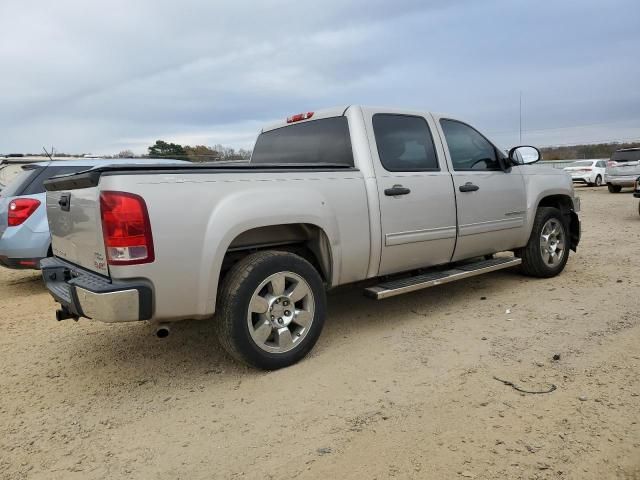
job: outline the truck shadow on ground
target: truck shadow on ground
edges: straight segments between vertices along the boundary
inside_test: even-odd
[[[217,339],[215,323],[213,319],[201,321],[192,320],[174,323],[170,337],[160,340],[153,335],[154,329],[149,325],[140,323],[117,325],[105,325],[81,320],[75,333],[71,321],[65,322],[62,342],[55,342],[62,350],[56,354],[72,358],[73,362],[65,367],[69,376],[99,375],[102,369],[111,372],[116,371],[120,382],[132,382],[151,376],[155,384],[170,384],[179,374],[180,382],[206,382],[207,376],[214,374],[218,381],[238,381],[238,376],[245,377],[258,376],[266,373],[241,365],[224,352]],[[349,287],[332,292],[328,298],[329,311],[324,330],[317,345],[310,355],[299,364],[303,369],[312,362],[322,362],[322,356],[331,354],[332,344],[349,339],[355,343],[388,331],[390,325],[400,325],[411,317],[421,316],[424,322],[429,322],[429,317],[460,312],[461,301],[479,303],[481,296],[498,296],[520,287],[520,283],[535,281],[521,276],[515,272],[503,271],[442,286],[415,292],[381,301],[374,301],[363,296],[361,287]]]
[[[46,289],[42,281],[42,277],[39,271],[37,271],[13,275],[1,285],[6,296],[10,298],[27,297],[45,292]]]

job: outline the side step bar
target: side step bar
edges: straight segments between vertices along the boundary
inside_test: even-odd
[[[461,265],[445,271],[432,272],[385,282],[375,286],[364,289],[365,295],[378,300],[414,291],[439,285],[519,265],[521,264],[521,258],[510,257],[508,258],[497,258]]]

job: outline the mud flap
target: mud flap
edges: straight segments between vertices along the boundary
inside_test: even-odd
[[[570,247],[572,251],[577,252],[577,247],[579,243],[581,235],[581,223],[579,218],[576,212],[572,210],[570,213]]]

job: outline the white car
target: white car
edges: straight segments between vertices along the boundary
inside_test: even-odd
[[[584,183],[593,186],[602,186],[606,170],[606,160],[602,159],[596,159],[594,160],[583,160],[575,161],[563,169],[568,172],[569,172],[574,183]]]

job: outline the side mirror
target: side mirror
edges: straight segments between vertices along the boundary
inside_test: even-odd
[[[535,147],[531,146],[518,146],[509,150],[509,159],[514,163],[518,165],[524,165],[536,163],[542,159],[542,155],[539,149]]]

